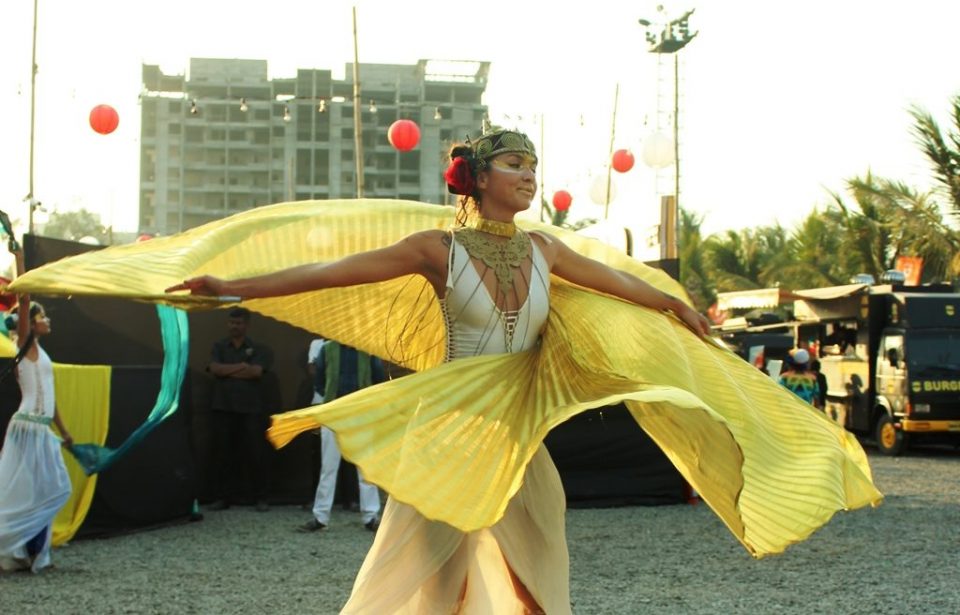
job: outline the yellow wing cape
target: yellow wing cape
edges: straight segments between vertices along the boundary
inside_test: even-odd
[[[550,317],[540,347],[522,353],[471,358],[441,365],[445,340],[439,305],[430,287],[417,277],[406,277],[382,283],[243,302],[252,310],[357,347],[420,372],[321,405],[275,416],[268,436],[278,446],[323,423],[335,431],[343,454],[361,468],[367,478],[430,518],[470,531],[495,524],[521,483],[525,467],[548,430],[580,411],[621,401],[753,556],[776,553],[811,534],[837,512],[880,502],[864,452],[852,436],[730,352],[696,337],[671,316],[553,280]],[[176,235],[81,255],[34,270],[18,279],[10,288],[42,294],[94,294],[173,304],[187,309],[209,308],[216,301],[162,293],[163,288],[202,273],[230,278],[255,275],[310,262],[326,262],[396,242],[416,230],[449,228],[453,222],[453,208],[391,200],[348,200],[288,203],[259,208]],[[635,274],[672,295],[685,296],[683,289],[669,277],[599,243],[554,227],[521,222],[522,227],[549,231],[580,253]]]

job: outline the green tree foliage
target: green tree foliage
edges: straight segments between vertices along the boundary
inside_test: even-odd
[[[84,209],[75,211],[61,212],[55,212],[50,215],[49,220],[44,226],[43,235],[51,237],[76,241],[84,237],[93,237],[101,243],[106,242],[107,230],[101,223],[99,215]]]
[[[912,107],[910,112],[914,120],[913,133],[919,145],[931,163],[934,177],[950,198],[951,212],[954,216],[960,216],[960,94],[951,100],[953,129],[945,134],[929,112],[917,106]]]
[[[680,269],[680,280],[697,309],[702,312],[716,301],[716,291],[713,285],[711,273],[707,268],[701,234],[702,217],[681,208],[679,212],[679,230],[678,234]]]
[[[877,177],[870,173],[847,180],[847,196],[832,194],[832,200],[823,210],[816,210],[788,233],[779,225],[727,232],[696,240],[704,254],[697,285],[720,292],[779,286],[788,289],[810,288],[847,283],[857,273],[868,273],[879,279],[885,271],[896,268],[898,256],[914,256],[923,258],[922,283],[939,282],[960,277],[960,233],[944,221],[944,212],[960,218],[960,95],[952,99],[952,128],[945,133],[929,113],[916,106],[910,112],[914,120],[913,132],[921,149],[930,161],[938,189],[930,192],[920,192],[901,181]],[[688,258],[694,258],[686,248],[683,254]]]
[[[786,261],[787,232],[780,224],[736,231],[730,230],[723,233],[712,235],[704,241],[706,268],[710,271],[717,291],[722,292],[747,290],[775,286],[779,284],[779,270]]]
[[[777,261],[777,274],[779,286],[790,289],[812,288],[846,283],[850,276],[840,263],[837,257],[843,242],[838,232],[836,223],[828,216],[815,209],[790,234],[784,248],[783,257]]]
[[[902,182],[875,177],[868,173],[865,177],[848,180],[848,187],[860,211],[855,211],[845,205],[838,196],[834,196],[842,223],[839,228],[845,239],[846,254],[840,254],[840,261],[847,260],[845,270],[851,273],[863,272],[878,276],[887,270],[895,268],[898,256],[918,256],[924,259],[922,282],[942,281],[958,274],[952,265],[960,248],[960,234],[945,224],[942,213],[933,193],[921,193]]]

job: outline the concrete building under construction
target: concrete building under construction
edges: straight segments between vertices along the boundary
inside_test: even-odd
[[[266,60],[192,58],[188,75],[165,75],[157,65],[143,65],[140,189],[140,230],[145,233],[172,234],[258,206],[293,200],[350,198],[357,197],[353,64],[346,65],[344,80],[336,80],[329,69],[298,69],[295,78],[269,78]],[[452,205],[442,177],[449,145],[479,131],[488,109],[481,103],[489,69],[488,62],[420,60],[416,65],[360,64],[363,196],[371,198],[397,198]],[[421,132],[419,146],[403,153],[391,146],[386,135],[394,121],[406,118],[416,122]]]

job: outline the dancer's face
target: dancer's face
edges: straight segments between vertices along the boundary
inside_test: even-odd
[[[51,333],[51,324],[50,320],[43,310],[42,310],[34,316],[32,321],[34,332],[35,330],[36,335],[45,335]]]
[[[536,194],[536,158],[522,153],[506,153],[497,156],[489,161],[487,169],[478,175],[478,187],[481,192],[481,213],[487,217],[495,213],[491,210],[505,210],[510,213],[516,213],[528,209]]]

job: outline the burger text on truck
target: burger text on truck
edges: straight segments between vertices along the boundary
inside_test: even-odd
[[[904,451],[910,441],[921,438],[943,438],[960,439],[960,296],[948,285],[909,286],[894,283],[881,285],[863,284],[793,291],[798,344],[819,350],[822,373],[826,376],[828,385],[826,414],[851,431],[874,436],[880,452],[896,456]]]

